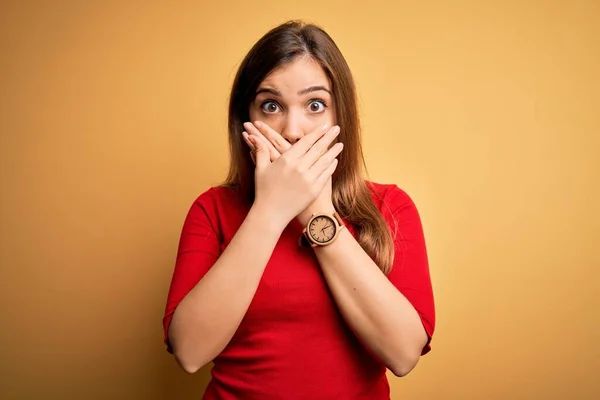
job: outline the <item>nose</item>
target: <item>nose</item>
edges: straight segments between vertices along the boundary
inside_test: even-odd
[[[301,117],[299,116],[293,115],[290,113],[285,120],[283,128],[281,132],[282,136],[290,143],[293,144],[303,137],[305,133]]]

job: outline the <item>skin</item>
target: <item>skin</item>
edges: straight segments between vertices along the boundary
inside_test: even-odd
[[[271,161],[277,159],[281,153],[287,150],[302,137],[319,126],[329,127],[336,125],[336,116],[333,96],[331,92],[331,84],[323,69],[312,59],[308,57],[302,57],[289,64],[277,69],[267,76],[259,86],[257,90],[257,96],[250,106],[249,113],[251,121],[255,122],[266,133],[269,140],[262,136],[255,125],[249,122],[244,124],[246,131],[243,135],[252,150],[257,148],[247,141],[248,132],[252,132],[257,139],[262,140],[269,150]],[[304,226],[308,221],[313,212],[334,212],[335,210],[331,202],[332,181],[328,180],[326,187],[308,208],[298,215],[298,219]]]
[[[339,132],[339,127],[328,128],[336,122],[329,82],[321,67],[309,58],[300,58],[270,74],[260,85],[256,99],[250,106],[250,115],[254,123],[246,122],[243,136],[254,154],[255,166],[256,199],[248,215],[229,245],[215,264],[177,307],[170,327],[169,334],[176,358],[186,371],[194,372],[215,358],[230,341],[251,302],[267,262],[281,234],[289,222],[295,218],[305,225],[312,213],[330,213],[335,210],[331,198],[331,177],[337,164],[336,159],[343,149],[341,142],[332,146]],[[365,345],[397,376],[404,376],[413,369],[427,340],[427,336],[417,313],[409,302],[391,283],[348,231],[344,228],[333,243],[314,250],[332,294],[345,320]]]

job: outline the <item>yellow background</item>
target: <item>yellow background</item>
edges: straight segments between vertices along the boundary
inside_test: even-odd
[[[359,91],[367,160],[372,180],[400,185],[414,198],[421,212],[429,249],[438,318],[432,352],[405,379],[391,378],[394,399],[591,399],[600,397],[599,295],[600,113],[600,1],[486,1],[392,2],[270,1],[236,2],[4,1],[0,7],[0,78],[1,260],[0,398],[13,399],[199,399],[208,378],[208,369],[191,376],[181,372],[162,346],[161,319],[181,226],[188,208],[197,195],[223,179],[227,167],[226,98],[238,63],[254,42],[271,27],[292,17],[320,23],[336,40],[354,72]]]

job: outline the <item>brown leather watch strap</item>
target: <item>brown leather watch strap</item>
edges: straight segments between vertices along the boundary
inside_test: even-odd
[[[302,233],[299,238],[298,242],[298,246],[302,248],[311,248],[311,247],[310,243],[305,234],[306,233]]]

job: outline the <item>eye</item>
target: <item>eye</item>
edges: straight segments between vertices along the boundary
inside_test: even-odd
[[[322,100],[318,99],[314,99],[309,102],[308,107],[309,111],[313,112],[314,113],[320,113],[324,111],[327,106],[327,104]]]
[[[263,102],[260,107],[263,112],[267,114],[272,114],[276,113],[280,111],[280,107],[275,101],[269,100],[264,102]]]

